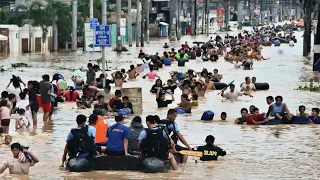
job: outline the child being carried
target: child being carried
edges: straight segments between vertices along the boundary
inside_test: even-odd
[[[20,109],[18,110],[19,116],[19,117],[16,121],[16,130],[20,129],[24,129],[29,128],[30,124],[30,123],[26,115],[25,116],[25,111],[24,109]]]

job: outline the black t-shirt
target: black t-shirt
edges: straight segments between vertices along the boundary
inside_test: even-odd
[[[30,105],[32,109],[36,110],[36,109],[40,108],[39,107],[37,99],[37,95],[35,89],[31,88],[33,89],[29,89],[29,101],[33,103]]]
[[[174,93],[174,92],[177,87],[176,85],[172,85],[174,86],[169,86],[164,88],[165,92],[166,91],[169,89],[172,93],[173,95]]]
[[[172,103],[172,100],[167,100],[163,101],[159,98],[156,99],[158,107],[158,108],[167,107],[169,106],[167,105]]]
[[[138,56],[138,58],[141,58],[145,56],[145,53],[141,52],[143,53],[140,52]]]
[[[208,145],[203,146],[199,146],[197,149],[197,151],[201,151],[203,152],[203,156],[200,158],[202,161],[206,161],[217,160],[218,156],[225,156],[227,152],[222,149],[216,146],[207,144]]]
[[[163,87],[159,87],[155,84],[154,84],[151,89],[150,92],[153,93],[157,93],[158,89],[158,88],[162,88]]]
[[[248,121],[245,121],[247,120],[241,117],[239,118],[238,119],[237,125],[238,124],[242,124]]]
[[[9,80],[11,81],[9,82],[13,82],[12,83],[15,88],[19,88],[20,86],[20,84],[21,80],[19,76],[15,76]]]
[[[114,100],[114,109],[123,109],[124,107],[124,106],[121,99],[117,99],[119,100]]]
[[[106,79],[105,80],[105,87],[111,86],[109,85],[112,83],[114,83],[114,80]]]
[[[126,105],[123,104],[123,108],[126,108],[131,109],[131,114],[134,114],[133,109],[132,103],[130,103]]]
[[[106,103],[102,103],[104,104],[96,104],[94,105],[94,109],[99,109],[104,110],[102,109],[107,110],[108,110],[108,104]]]

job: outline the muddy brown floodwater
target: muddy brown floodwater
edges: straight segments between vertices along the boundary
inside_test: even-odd
[[[32,168],[29,176],[10,176],[7,171],[0,176],[1,179],[95,179],[99,180],[110,179],[254,179],[319,179],[320,155],[319,133],[320,129],[318,125],[293,125],[259,126],[233,125],[234,119],[240,116],[240,109],[252,105],[259,107],[261,112],[267,112],[266,96],[282,95],[291,112],[295,113],[299,105],[306,105],[309,114],[312,107],[319,107],[320,94],[295,90],[301,81],[312,78],[319,78],[319,73],[313,73],[310,66],[302,57],[302,39],[299,39],[295,47],[291,48],[287,44],[283,44],[279,47],[265,47],[261,53],[266,57],[271,57],[268,61],[255,62],[253,70],[247,71],[240,69],[236,70],[233,65],[225,62],[221,59],[214,63],[198,60],[187,63],[185,69],[175,65],[167,67],[157,72],[165,82],[169,77],[169,71],[175,70],[184,71],[190,68],[199,71],[204,67],[211,71],[216,67],[223,76],[223,82],[229,82],[235,80],[237,90],[246,76],[257,76],[257,82],[268,82],[271,90],[254,92],[254,98],[246,97],[241,97],[241,101],[235,102],[222,102],[221,97],[217,95],[217,91],[208,93],[197,109],[194,109],[192,115],[179,115],[176,121],[189,144],[194,146],[203,144],[206,136],[210,134],[214,135],[216,139],[216,144],[223,148],[227,151],[227,155],[214,162],[202,162],[196,163],[190,158],[186,165],[180,166],[179,170],[163,174],[146,174],[138,172],[124,171],[99,171],[84,173],[71,173],[59,168],[61,161],[61,157],[67,135],[70,129],[76,126],[75,119],[78,113],[90,114],[91,110],[74,110],[75,104],[64,103],[59,105],[51,123],[43,123],[41,119],[42,114],[38,115],[39,120],[38,127],[34,135],[13,132],[13,122],[11,130],[14,140],[30,147],[40,160],[38,164]],[[21,69],[11,69],[1,74],[0,79],[1,91],[4,90],[12,74],[19,75],[26,82],[30,80],[40,80],[42,75],[46,73],[52,75],[58,72],[64,75],[69,82],[73,73],[69,70],[60,70],[63,68],[74,68],[85,67],[89,60],[100,57],[100,53],[78,53],[55,53],[48,55],[32,55],[12,56],[0,62],[5,69],[10,67],[10,63],[22,62],[30,64],[34,67]],[[123,87],[143,87],[143,117],[150,114],[157,114],[164,119],[167,109],[157,110],[155,96],[149,93],[149,89],[153,83],[139,78],[134,82],[127,82]],[[119,61],[116,65],[109,65],[128,69],[131,62],[135,60],[140,48],[130,48],[130,53],[125,52],[118,56],[108,48],[107,60]],[[198,121],[205,110],[211,110],[215,112],[215,119],[219,118],[221,112],[227,112],[227,123],[214,122],[206,123]],[[157,52],[161,53],[165,50],[161,47],[168,40],[155,40],[143,49],[149,54]],[[195,38],[185,37],[179,42],[171,43],[176,49],[185,41],[191,42],[195,40],[204,41],[207,37],[199,36]],[[0,147],[0,160],[4,162],[6,157],[11,155],[8,147]],[[177,91],[175,97],[179,102],[181,92]],[[303,33],[297,33],[295,37],[301,37]],[[175,103],[169,107],[176,107]],[[128,125],[130,120],[126,120]]]

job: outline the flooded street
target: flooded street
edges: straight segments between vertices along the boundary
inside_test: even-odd
[[[235,179],[320,179],[319,169],[320,165],[320,125],[293,125],[259,126],[233,125],[235,118],[240,117],[240,109],[252,105],[257,106],[261,112],[266,112],[268,107],[265,98],[269,95],[273,96],[282,95],[291,112],[295,114],[299,105],[305,105],[309,114],[312,107],[319,107],[320,98],[319,94],[306,91],[297,91],[298,86],[311,78],[319,79],[319,73],[312,73],[312,68],[302,57],[302,32],[297,32],[298,43],[292,48],[287,44],[283,44],[279,47],[265,47],[262,51],[263,56],[271,60],[255,62],[252,71],[235,69],[233,64],[225,62],[222,58],[217,62],[204,62],[199,59],[186,63],[186,67],[177,67],[177,63],[169,67],[165,67],[156,73],[165,81],[170,78],[169,71],[185,71],[189,68],[199,71],[206,67],[211,72],[216,68],[223,77],[222,82],[228,83],[235,79],[236,90],[240,90],[240,85],[244,80],[246,76],[256,77],[258,82],[267,82],[270,86],[269,91],[259,91],[254,93],[252,98],[246,96],[240,98],[239,102],[222,102],[222,97],[217,95],[218,91],[207,92],[205,100],[199,102],[199,107],[193,110],[191,115],[179,115],[176,121],[179,126],[180,131],[191,146],[203,145],[206,135],[214,135],[216,139],[216,144],[227,151],[227,155],[214,162],[203,162],[195,163],[191,157],[187,164],[179,167],[178,171],[171,172],[164,174],[149,174],[127,171],[97,171],[85,173],[71,173],[59,167],[67,135],[71,128],[76,127],[76,116],[81,113],[89,115],[93,110],[77,110],[75,103],[68,103],[60,104],[54,114],[52,123],[42,123],[42,113],[38,114],[38,127],[35,135],[31,136],[27,133],[14,133],[14,121],[11,122],[10,132],[13,137],[13,142],[18,141],[24,145],[29,146],[31,151],[39,158],[40,162],[30,169],[30,176],[17,176],[9,175],[8,169],[4,174],[0,175],[0,179],[95,179],[99,180],[110,179]],[[53,73],[61,73],[72,85],[71,77],[73,72],[67,69],[85,68],[89,60],[101,58],[100,53],[56,53],[45,55],[33,55],[13,56],[0,62],[4,69],[11,68],[10,63],[24,62],[34,67],[28,68],[9,69],[0,75],[0,91],[4,90],[13,74],[21,77],[24,82],[31,80],[40,80],[43,74],[48,74],[52,77]],[[149,91],[154,82],[147,81],[139,77],[136,81],[125,83],[123,87],[143,87],[143,117],[152,114],[158,114],[162,119],[166,117],[167,109],[158,110],[155,98]],[[108,47],[106,56],[108,61],[119,62],[108,65],[112,67],[124,68],[128,70],[130,64],[134,64],[140,48],[131,47],[128,52],[124,52],[119,56]],[[215,121],[206,123],[199,120],[204,110],[211,110],[216,113],[214,119],[218,120],[221,112],[226,112],[228,122],[224,123]],[[161,55],[164,50],[162,46],[168,40],[154,40],[143,48],[148,55],[157,52]],[[181,41],[167,43],[177,49],[187,40],[190,44],[194,41],[208,41],[207,37],[192,38],[188,36],[182,37]],[[7,156],[12,156],[10,148],[2,146],[0,150],[0,163],[4,162]],[[176,101],[168,107],[175,107],[180,101],[181,91],[177,90],[175,94]],[[130,124],[131,119],[128,119],[126,124]]]

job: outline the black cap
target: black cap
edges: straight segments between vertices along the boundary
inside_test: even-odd
[[[122,115],[119,115],[115,116],[115,121],[118,122],[122,121],[124,118],[124,116]]]

